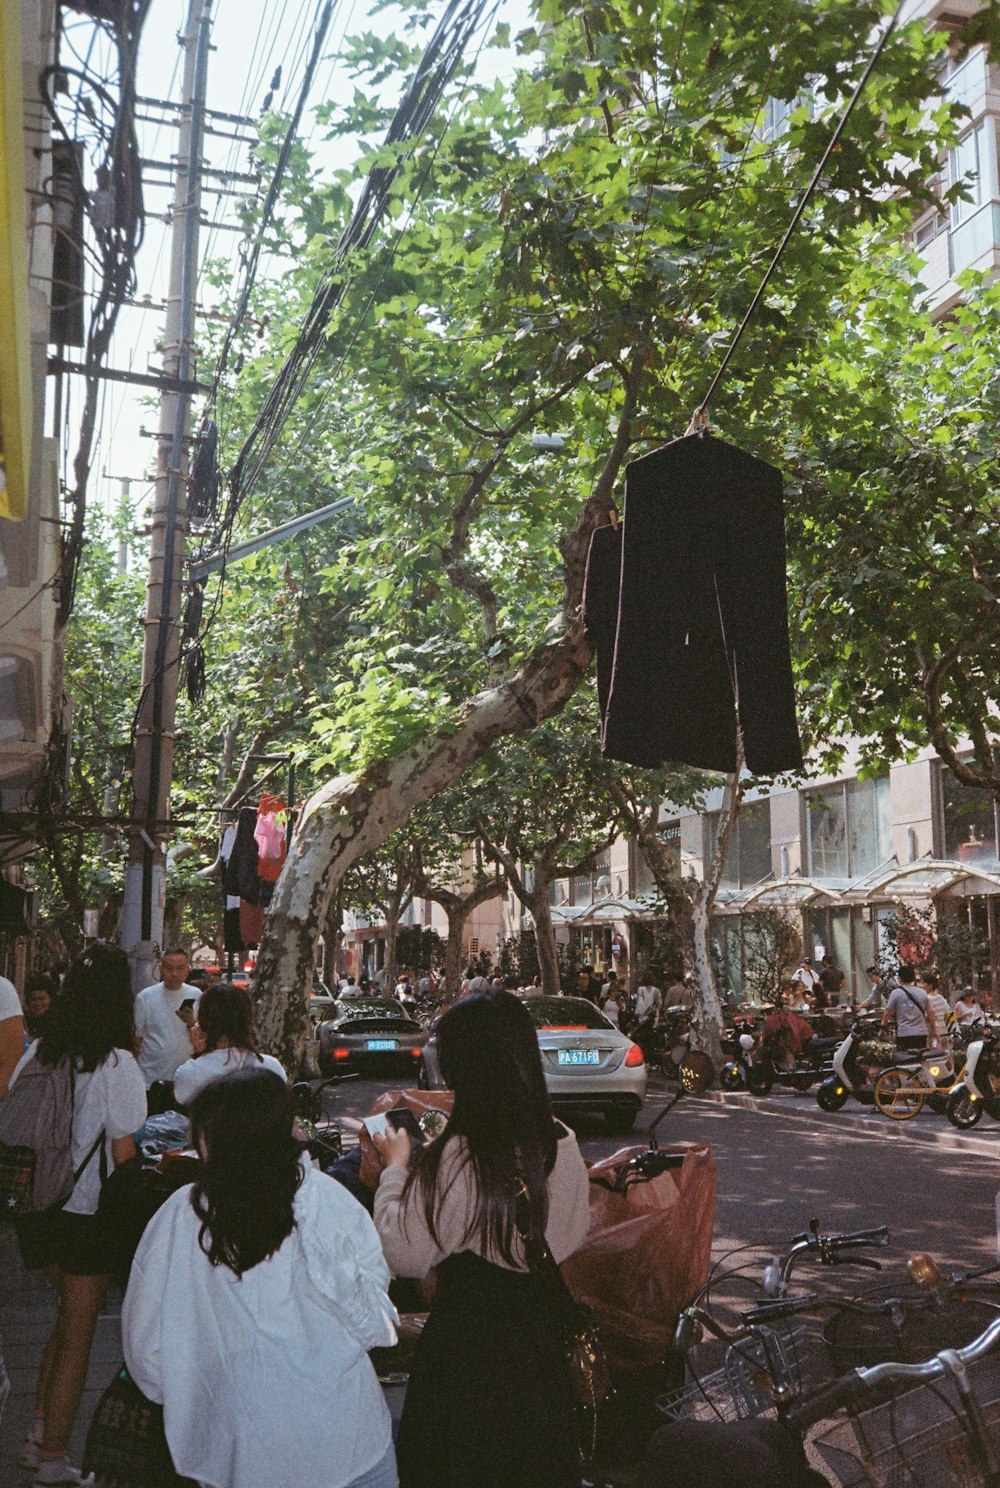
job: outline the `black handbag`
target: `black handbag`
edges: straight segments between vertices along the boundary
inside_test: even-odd
[[[124,1363],[101,1397],[88,1431],[82,1465],[83,1475],[93,1473],[100,1488],[198,1488],[196,1481],[179,1475],[174,1467],[165,1436],[162,1406],[146,1398],[133,1382]]]
[[[190,1183],[197,1174],[197,1161],[162,1164],[160,1160],[136,1156],[115,1167],[102,1186],[98,1210],[109,1238],[113,1273],[126,1279],[133,1258],[147,1224],[160,1207],[177,1189]]]
[[[518,1230],[524,1242],[529,1269],[548,1280],[553,1314],[555,1318],[573,1400],[582,1415],[580,1450],[584,1460],[589,1461],[596,1451],[598,1412],[614,1395],[614,1387],[592,1308],[574,1298],[544,1237],[529,1253],[526,1236],[527,1227],[518,1222]]]

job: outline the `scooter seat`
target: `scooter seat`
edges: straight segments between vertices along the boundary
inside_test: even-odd
[[[913,1065],[920,1064],[926,1055],[923,1050],[894,1050],[892,1056],[892,1065]]]
[[[842,1040],[836,1037],[822,1038],[813,1037],[810,1041],[807,1047],[807,1052],[812,1053],[824,1053],[829,1052],[839,1047]]]

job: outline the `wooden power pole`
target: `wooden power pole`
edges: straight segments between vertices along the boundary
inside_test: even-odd
[[[180,649],[181,581],[187,534],[188,462],[201,200],[202,158],[212,0],[190,0],[183,41],[185,54],[173,212],[163,371],[174,389],[161,395],[157,463],[145,621],[142,678],[135,749],[134,794],[120,938],[132,964],[134,987],[148,985],[162,947],[167,843]]]

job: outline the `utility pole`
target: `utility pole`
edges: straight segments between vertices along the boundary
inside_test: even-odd
[[[145,620],[142,680],[135,750],[134,795],[120,939],[130,960],[136,990],[149,983],[162,946],[169,805],[178,683],[181,582],[187,530],[187,478],[201,202],[201,184],[211,0],[190,0],[183,41],[185,52],[165,329],[164,372],[173,389],[161,394],[157,462]]]

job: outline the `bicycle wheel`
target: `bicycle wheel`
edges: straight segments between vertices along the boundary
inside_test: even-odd
[[[906,1363],[918,1363],[945,1348],[959,1348],[973,1340],[996,1318],[1000,1297],[1000,1285],[986,1284],[979,1290],[959,1290],[943,1300],[920,1290],[911,1281],[885,1282],[837,1306],[823,1326],[823,1338],[834,1374],[887,1361]]]
[[[903,1069],[891,1068],[882,1072],[875,1081],[874,1090],[875,1105],[881,1113],[896,1121],[911,1120],[922,1110],[927,1094],[926,1090],[911,1073]]]

